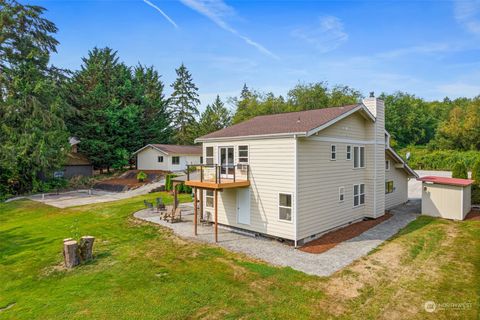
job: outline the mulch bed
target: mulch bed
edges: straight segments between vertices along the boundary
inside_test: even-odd
[[[299,250],[310,253],[318,254],[327,251],[335,246],[340,243],[353,238],[359,235],[382,222],[388,220],[393,214],[387,213],[384,215],[376,219],[372,219],[358,222],[337,230],[325,234],[319,238],[308,243],[300,248]]]
[[[467,216],[466,216],[465,220],[473,220],[480,221],[480,210],[474,209],[473,208]]]

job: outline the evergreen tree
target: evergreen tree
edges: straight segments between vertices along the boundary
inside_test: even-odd
[[[169,143],[171,138],[172,132],[170,125],[170,120],[167,111],[169,101],[165,98],[164,91],[164,86],[157,71],[152,67],[145,67],[139,64],[134,70],[134,83],[137,97],[136,102],[141,108],[140,130],[142,135],[142,145],[153,143]]]
[[[34,190],[38,184],[38,179],[41,174],[48,174],[62,165],[68,148],[68,137],[62,116],[68,110],[64,102],[62,82],[64,78],[63,73],[49,64],[50,53],[56,51],[57,42],[53,36],[57,29],[53,23],[43,17],[45,9],[38,6],[25,6],[15,1],[0,1],[0,117],[2,121],[0,127],[0,193],[9,194]]]
[[[207,134],[224,128],[230,125],[231,120],[231,116],[229,111],[224,105],[218,94],[215,100],[212,105],[207,105],[206,110],[202,114],[199,123],[198,136],[202,136]]]
[[[200,103],[197,86],[193,82],[192,76],[183,63],[177,70],[176,68],[177,80],[170,86],[174,89],[170,101],[170,111],[173,123],[173,127],[176,131],[175,138],[175,142],[182,145],[192,144],[194,139],[196,122],[196,118],[199,114],[197,107]]]
[[[127,164],[130,154],[143,145],[142,132],[139,128],[142,109],[135,103],[136,93],[131,70],[125,65],[119,62],[116,52],[109,48],[100,49],[94,48],[83,61],[81,69],[75,73],[69,85],[71,104],[75,107],[77,112],[69,120],[69,127],[73,135],[79,138],[82,142],[79,146],[79,150],[87,155],[96,167],[100,168],[121,167]]]

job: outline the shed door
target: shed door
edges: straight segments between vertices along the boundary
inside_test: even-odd
[[[237,217],[238,223],[242,224],[246,224],[249,225],[250,223],[250,189],[248,188],[241,188],[237,189]]]

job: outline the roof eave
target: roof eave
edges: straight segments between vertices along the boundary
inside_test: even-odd
[[[419,175],[411,168],[408,165],[403,159],[400,155],[398,155],[394,149],[389,146],[385,149],[390,152],[390,153],[399,163],[403,164],[403,169],[412,176],[416,178],[419,178]]]
[[[283,133],[269,134],[255,135],[241,136],[225,137],[203,138],[202,137],[195,139],[195,143],[211,142],[220,141],[225,141],[246,140],[257,139],[268,138],[272,138],[295,137],[301,137],[306,136],[307,132],[293,132],[291,133]]]

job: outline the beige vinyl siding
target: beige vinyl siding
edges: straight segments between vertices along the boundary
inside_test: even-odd
[[[298,239],[302,239],[337,227],[359,219],[365,216],[366,205],[353,206],[353,185],[364,183],[366,191],[366,202],[370,196],[367,181],[367,168],[353,169],[353,146],[366,146],[362,143],[355,143],[350,139],[344,142],[337,142],[337,161],[330,161],[330,142],[321,141],[313,137],[311,138],[298,139]],[[346,160],[346,145],[352,145],[352,160]],[[356,126],[350,125],[348,132],[353,132],[365,125],[358,121]],[[339,201],[339,187],[344,187],[345,192],[344,201]],[[337,137],[341,134],[342,121],[338,122],[339,130],[329,130],[330,134],[336,131]],[[366,164],[368,164],[368,148],[366,148]],[[327,138],[321,131],[320,138]]]
[[[396,168],[395,167],[396,162],[390,157],[386,155],[386,160],[390,161],[390,170],[385,170],[385,181],[393,181],[394,189],[392,193],[385,194],[385,209],[389,209],[400,204],[407,202],[408,198],[408,176],[404,169]]]
[[[371,125],[371,120],[367,120],[361,115],[357,112],[339,121],[333,125],[319,132],[319,135],[326,137],[342,138],[346,138],[358,140],[365,140],[367,137],[367,133],[364,127]]]
[[[240,224],[237,221],[236,189],[226,189],[219,193],[218,204],[218,219],[219,223],[252,231],[293,240],[295,232],[293,218],[291,222],[280,221],[278,217],[278,193],[292,193],[292,202],[295,203],[295,140],[291,138],[280,138],[276,139],[252,140],[208,143],[203,143],[204,156],[206,147],[214,146],[214,162],[219,164],[218,148],[222,146],[233,146],[235,151],[235,164],[238,163],[238,145],[248,145],[249,149],[250,181],[250,225]],[[211,212],[213,218],[213,209],[208,208],[204,209]],[[292,209],[293,216],[295,216],[294,209]]]

